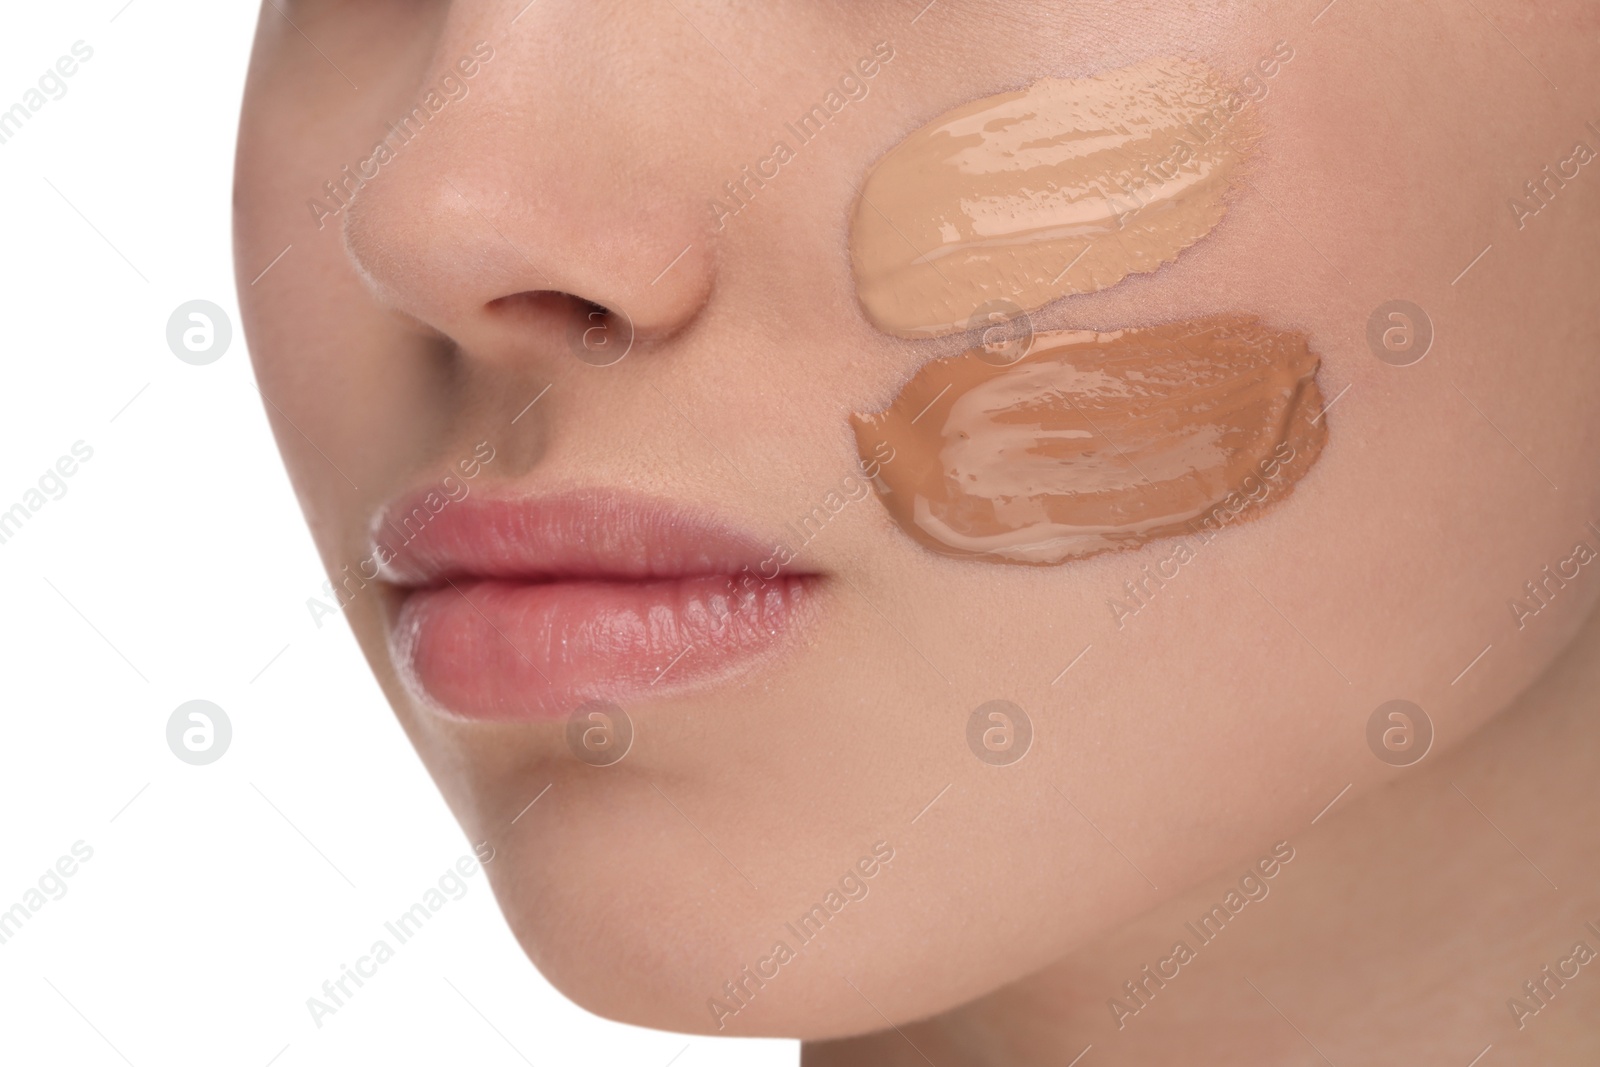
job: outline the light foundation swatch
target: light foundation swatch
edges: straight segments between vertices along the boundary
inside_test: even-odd
[[[879,329],[903,337],[933,337],[968,330],[979,310],[1010,306],[1028,312],[1065,295],[1105,289],[1131,274],[1154,271],[1209,232],[1225,214],[1227,197],[1256,134],[1255,113],[1219,72],[1190,59],[1160,59],[1085,79],[1043,79],[1024,90],[990,96],[956,108],[917,130],[878,161],[863,184],[851,224],[850,247],[859,298],[866,315]]]

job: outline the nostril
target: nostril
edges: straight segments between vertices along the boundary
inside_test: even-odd
[[[574,320],[587,320],[592,316],[609,316],[609,310],[600,304],[565,292],[548,290],[518,292],[492,300],[485,306],[490,313],[515,320],[526,321],[538,319],[563,321]]]
[[[552,345],[560,338],[571,353],[583,362],[596,366],[609,366],[624,357],[632,347],[634,335],[633,323],[627,315],[585,298],[555,290],[528,290],[497,298],[484,305],[487,313],[515,331],[524,340],[537,337]]]

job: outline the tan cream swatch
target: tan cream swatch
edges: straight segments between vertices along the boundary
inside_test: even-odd
[[[1023,90],[983,98],[952,110],[914,132],[873,166],[853,213],[850,246],[859,298],[868,318],[881,329],[906,338],[939,336],[970,329],[975,312],[1009,305],[1028,312],[1065,295],[1103,290],[1131,274],[1154,271],[1209,232],[1224,216],[1228,191],[1256,134],[1255,114],[1222,74],[1196,61],[1162,58],[1082,80],[1046,78]]]
[[[1105,333],[1066,331],[1038,334],[1024,357],[997,365],[994,351],[981,348],[924,365],[886,412],[852,417],[863,460],[886,441],[894,448],[894,462],[881,464],[874,486],[891,515],[912,537],[941,554],[1024,564],[1055,564],[1165,536],[1212,531],[1285,497],[1316,461],[1327,436],[1315,374],[1320,362],[1301,333],[1274,329],[1250,316],[1222,315],[1199,320]]]

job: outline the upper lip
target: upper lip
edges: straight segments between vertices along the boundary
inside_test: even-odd
[[[656,498],[615,491],[578,491],[536,498],[471,493],[459,499],[449,499],[433,489],[404,494],[379,511],[371,527],[374,553],[382,579],[403,587],[439,586],[456,579],[496,579],[527,582],[589,581],[640,582],[738,574],[745,570],[771,579],[773,549],[711,518]]]

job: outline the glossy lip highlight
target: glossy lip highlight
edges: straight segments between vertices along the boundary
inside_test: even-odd
[[[381,531],[395,529],[387,516],[411,514],[422,498],[408,495],[383,510],[374,526],[382,577],[400,592],[389,630],[391,655],[405,683],[421,701],[448,715],[485,720],[545,720],[563,718],[587,700],[624,702],[710,684],[750,671],[788,639],[806,611],[817,574],[790,574],[759,582],[740,580],[768,554],[757,541],[657,499],[607,492],[582,492],[542,498],[469,498],[442,508],[424,528],[397,550],[386,548]]]

